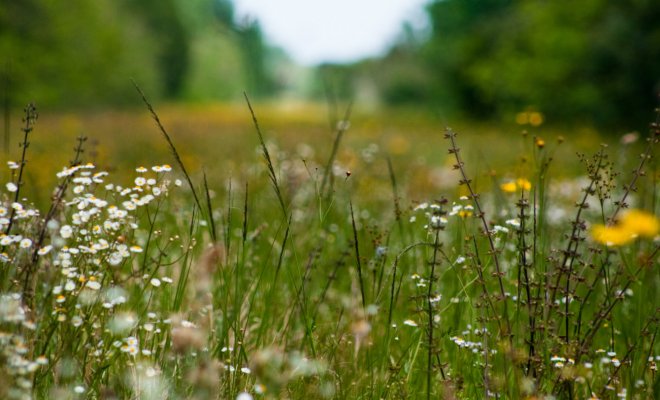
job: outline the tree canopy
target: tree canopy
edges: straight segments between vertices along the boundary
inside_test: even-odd
[[[563,120],[590,120],[600,124],[620,124],[624,121],[647,121],[658,101],[657,95],[660,88],[660,3],[650,0],[635,0],[616,2],[604,0],[588,0],[577,2],[566,0],[545,1],[519,0],[444,0],[432,2],[427,8],[431,23],[430,36],[424,48],[423,58],[433,77],[433,96],[437,103],[483,117],[506,115],[527,107],[536,107],[550,117]]]

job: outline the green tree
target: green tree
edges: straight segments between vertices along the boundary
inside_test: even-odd
[[[660,27],[657,23],[660,10],[660,3],[647,0],[612,2],[605,0],[586,0],[578,2],[559,0],[549,2],[526,0],[447,0],[434,2],[427,8],[433,28],[424,55],[428,68],[436,73],[433,88],[436,99],[445,106],[481,116],[507,116],[527,106],[537,107],[552,119],[565,121],[588,120],[604,125],[639,127],[648,119],[657,101],[660,78]]]
[[[158,80],[153,71],[155,67],[153,47],[155,43],[145,34],[139,21],[121,10],[110,0],[100,0],[92,2],[84,0],[72,0],[65,3],[42,0],[11,1],[3,0],[0,4],[0,53],[6,61],[0,68],[10,65],[9,71],[12,90],[13,104],[23,104],[33,99],[43,106],[86,105],[102,103],[120,104],[133,101],[136,97],[129,78],[135,78],[146,89],[157,93]]]
[[[260,25],[258,21],[247,17],[237,29],[241,49],[243,53],[243,64],[247,77],[247,88],[251,95],[262,97],[272,94],[275,87],[273,78],[267,68],[268,56],[268,50]]]
[[[189,34],[184,25],[175,0],[142,0],[136,1],[124,0],[124,7],[137,13],[157,42],[156,53],[158,69],[158,74],[163,83],[165,96],[174,97],[179,95],[189,66],[190,46]]]

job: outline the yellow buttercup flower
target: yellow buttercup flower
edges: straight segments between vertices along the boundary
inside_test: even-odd
[[[460,210],[459,212],[458,210],[458,215],[462,218],[466,218],[471,216],[473,215],[472,211],[466,210]]]
[[[507,193],[515,193],[517,190],[517,186],[515,182],[511,181],[509,182],[507,182],[500,185],[501,190]]]
[[[514,181],[510,181],[500,184],[500,188],[503,192],[510,193],[515,193],[521,189],[526,191],[530,190],[532,186],[530,181],[524,178],[520,178]]]
[[[593,226],[591,232],[592,237],[595,241],[608,246],[618,246],[626,244],[635,239],[634,234],[627,230],[622,229],[618,227],[610,227],[599,224]]]
[[[632,241],[639,236],[650,238],[654,238],[660,232],[660,223],[655,215],[639,210],[631,210],[625,213],[618,224],[611,226],[605,226],[601,224],[594,225],[591,230],[591,236],[595,241],[608,246],[617,246],[624,245]]]
[[[530,113],[529,114],[529,122],[532,126],[536,127],[541,125],[544,121],[544,115],[539,112],[532,112]]]
[[[660,223],[655,215],[639,210],[630,210],[622,217],[620,226],[624,229],[631,231],[640,236],[651,238],[655,237],[660,230]]]
[[[516,182],[516,183],[520,189],[521,188],[524,190],[528,191],[531,189],[531,185],[532,186],[530,181],[524,178],[518,178]]]

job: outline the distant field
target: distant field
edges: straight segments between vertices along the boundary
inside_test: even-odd
[[[458,131],[467,158],[475,169],[501,172],[517,164],[530,145],[522,136],[523,130],[528,130],[528,137],[539,136],[548,143],[548,148],[555,148],[560,135],[566,141],[556,149],[555,157],[561,160],[562,168],[557,174],[573,177],[583,173],[575,155],[576,151],[584,152],[601,142],[617,143],[618,137],[600,137],[591,129],[562,130],[555,127],[535,127],[448,120],[426,112],[411,110],[394,110],[368,113],[358,109],[352,112],[350,129],[344,136],[337,159],[342,167],[353,171],[358,178],[363,170],[385,172],[385,158],[390,157],[396,170],[409,179],[411,194],[416,196],[444,186],[451,186],[442,175],[448,156],[442,136],[447,125]],[[154,163],[172,161],[166,144],[146,109],[129,110],[52,113],[42,109],[31,140],[31,162],[41,167],[27,170],[27,179],[41,187],[54,185],[56,177],[50,172],[67,164],[77,135],[88,136],[86,157],[101,167],[112,170]],[[218,184],[230,177],[241,179],[246,166],[259,158],[257,137],[247,106],[243,104],[191,105],[156,105],[155,108],[193,175],[205,170],[211,183]],[[307,158],[325,162],[335,137],[332,116],[325,105],[293,103],[255,104],[255,110],[266,139],[294,162]],[[20,114],[17,109],[13,115],[9,158],[19,156]],[[341,118],[346,110],[337,110],[334,119]],[[364,162],[363,154],[369,154],[367,166]]]

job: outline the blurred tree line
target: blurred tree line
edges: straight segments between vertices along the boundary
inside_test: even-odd
[[[660,89],[660,2],[656,0],[580,0],[434,0],[427,5],[427,13],[430,24],[427,32],[405,33],[384,58],[364,61],[349,66],[327,65],[320,69],[321,76],[333,76],[341,94],[360,97],[354,90],[360,87],[356,82],[373,80],[384,102],[393,105],[430,105],[444,114],[461,113],[468,117],[513,119],[515,113],[530,108],[540,110],[553,122],[590,122],[600,126],[643,127],[652,117]]]
[[[130,81],[132,77],[150,96],[174,99],[209,99],[224,100],[237,97],[246,89],[254,96],[267,95],[277,86],[266,63],[270,50],[266,45],[258,22],[250,19],[237,20],[231,0],[69,0],[65,2],[46,0],[0,0],[0,90],[5,104],[10,101],[17,106],[34,99],[41,105],[64,107],[87,105],[122,105],[139,101]]]
[[[399,37],[384,57],[367,59],[348,65],[320,65],[310,86],[296,87],[305,71],[294,67],[283,52],[266,44],[257,20],[236,15],[231,0],[0,0],[0,91],[3,103],[18,106],[34,99],[42,105],[67,106],[94,105],[119,105],[138,102],[129,79],[133,78],[152,97],[181,100],[226,100],[238,98],[245,89],[254,97],[266,97],[298,91],[313,98],[354,98],[358,104],[428,106],[445,114],[463,114],[467,117],[512,119],[519,110],[537,109],[554,122],[593,122],[602,126],[639,127],[650,118],[660,89],[660,2],[656,0],[550,0],[430,0],[426,10],[430,26],[421,31],[405,24]]]
[[[536,107],[555,120],[589,119],[601,125],[624,123],[631,120],[648,121],[658,101],[660,86],[660,3],[656,0],[584,0],[580,1],[560,0],[547,1],[527,0],[451,0],[433,2],[428,9],[432,24],[432,32],[423,56],[434,71],[432,95],[446,102],[455,102],[455,106],[478,115],[506,115],[526,107]]]

